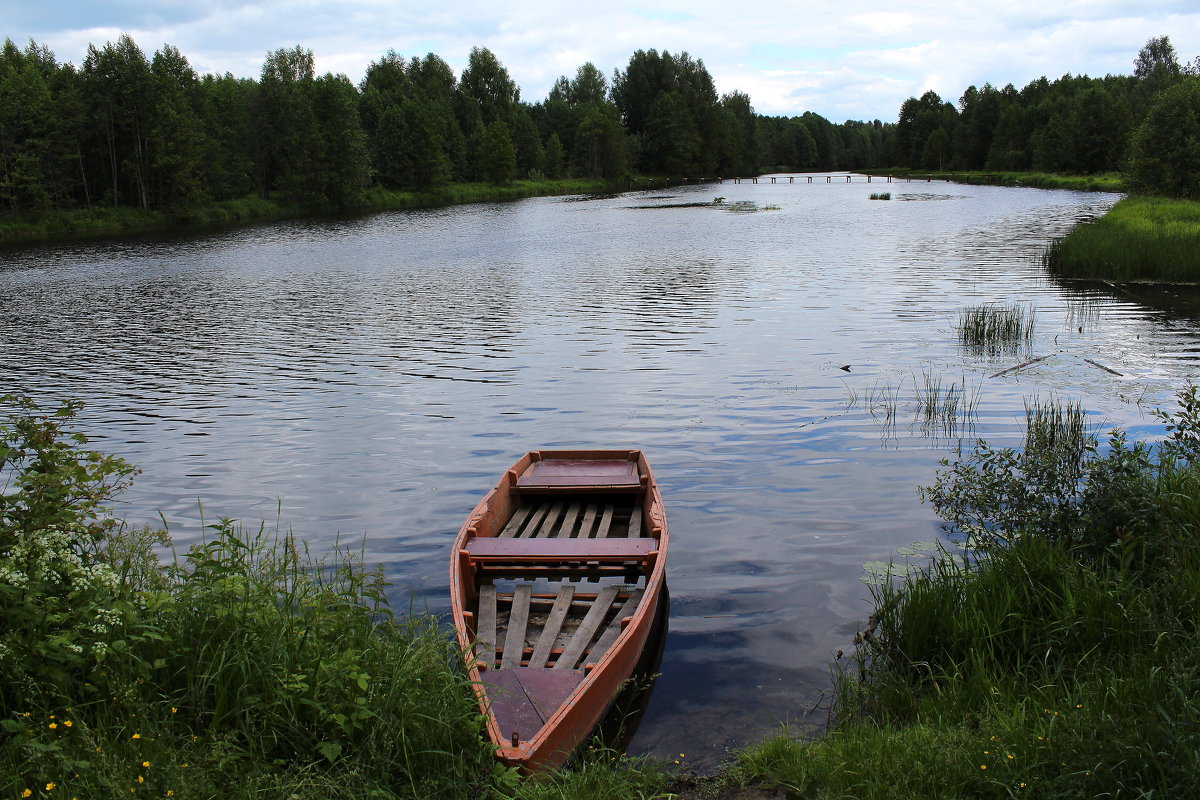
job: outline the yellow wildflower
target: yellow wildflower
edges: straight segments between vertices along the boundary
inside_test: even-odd
[[[142,767],[144,768],[148,768],[151,766],[149,761],[143,761],[142,763]]]
[[[63,725],[68,728],[73,726],[73,722],[70,720],[64,720]]]
[[[32,790],[28,788],[25,788],[21,795],[22,798],[29,798],[32,794]]]
[[[982,770],[986,770],[987,769],[987,765],[980,765],[980,769]]]
[[[137,781],[139,784],[144,782],[144,776],[140,775],[138,776],[137,777]]]
[[[58,725],[57,723],[53,722],[52,722],[48,724],[49,729],[57,729]]]
[[[1007,754],[1006,758],[1011,759],[1009,760],[1016,758],[1011,754]]]
[[[47,791],[51,791],[56,787],[56,783],[54,782],[48,782],[45,786],[45,790]]]
[[[141,738],[141,737],[140,733],[134,733],[131,738],[136,740]]]

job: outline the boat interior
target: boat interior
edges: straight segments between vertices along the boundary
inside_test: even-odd
[[[561,494],[526,497],[497,537],[472,539],[468,545],[478,592],[476,615],[477,662],[485,672],[523,667],[585,670],[600,659],[621,632],[623,619],[633,616],[642,597],[645,579],[656,556],[654,538],[643,537],[643,514],[639,497],[608,494]]]

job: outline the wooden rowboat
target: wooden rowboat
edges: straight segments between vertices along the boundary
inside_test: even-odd
[[[527,772],[562,764],[595,727],[640,658],[663,593],[668,532],[662,501],[645,456],[638,450],[531,451],[515,463],[469,515],[453,544],[450,573],[453,621],[498,759]]]

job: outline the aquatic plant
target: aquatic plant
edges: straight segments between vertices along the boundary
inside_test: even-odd
[[[988,303],[961,309],[956,326],[956,334],[961,343],[976,352],[983,354],[993,354],[1009,352],[1032,341],[1035,313],[1033,308],[1015,304],[1001,305]]]
[[[965,378],[943,385],[942,377],[929,368],[922,373],[919,385],[914,375],[914,386],[917,410],[916,415],[924,430],[929,433],[936,429],[946,436],[956,436],[975,414],[979,394],[970,391]]]
[[[882,193],[872,193],[868,196],[870,200],[891,200],[891,192],[884,192]]]

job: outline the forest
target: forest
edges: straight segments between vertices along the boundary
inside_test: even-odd
[[[1068,74],[1052,82],[1041,76],[1020,90],[1010,84],[998,89],[989,84],[967,87],[956,107],[931,91],[903,103],[895,129],[890,164],[914,169],[1064,172],[1082,174],[1125,170],[1128,164],[1133,136],[1161,93],[1200,74],[1200,56],[1188,65],[1181,64],[1168,36],[1151,38],[1136,56],[1133,75],[1108,75],[1102,78]]]
[[[429,190],[453,182],[505,183],[515,178],[622,178],[630,175],[697,176],[755,174],[767,168],[850,169],[884,164],[892,126],[878,122],[833,124],[813,112],[791,119],[757,116],[747,95],[735,91],[720,97],[703,62],[684,53],[638,51],[610,79],[590,63],[559,79],[542,102],[527,103],[503,64],[486,48],[474,48],[460,76],[437,54],[408,58],[389,52],[370,65],[358,87],[342,75],[316,75],[313,52],[299,46],[268,53],[258,80],[225,75],[198,75],[178,48],[166,45],[149,57],[129,36],[89,49],[80,66],[59,62],[49,49],[32,41],[23,50],[7,39],[0,54],[0,207],[9,215],[113,205],[158,210],[250,196],[279,197],[310,206],[345,207],[367,188]]]
[[[883,167],[1093,172],[1119,169],[1125,162],[1131,135],[1157,95],[1197,71],[1197,65],[1180,66],[1167,37],[1151,40],[1138,56],[1132,76],[1040,78],[1023,88],[969,87],[955,107],[931,91],[903,103],[897,123],[847,121],[838,125],[811,111],[791,118],[757,115],[749,96],[736,90],[719,96],[703,61],[684,53],[640,49],[609,78],[590,62],[556,81],[544,101],[528,103],[500,60],[488,48],[474,48],[460,76],[437,54],[408,58],[390,51],[371,64],[357,87],[345,75],[316,74],[313,52],[300,46],[267,54],[259,79],[196,73],[180,50],[167,44],[149,57],[127,34],[101,47],[90,45],[81,65],[59,62],[47,47],[31,41],[22,49],[6,38],[0,56],[0,215],[14,216],[111,206],[161,211],[247,197],[278,198],[313,209],[353,207],[367,189],[430,191],[449,184],[575,177],[616,180],[635,175],[700,178],[789,170],[855,170]]]

